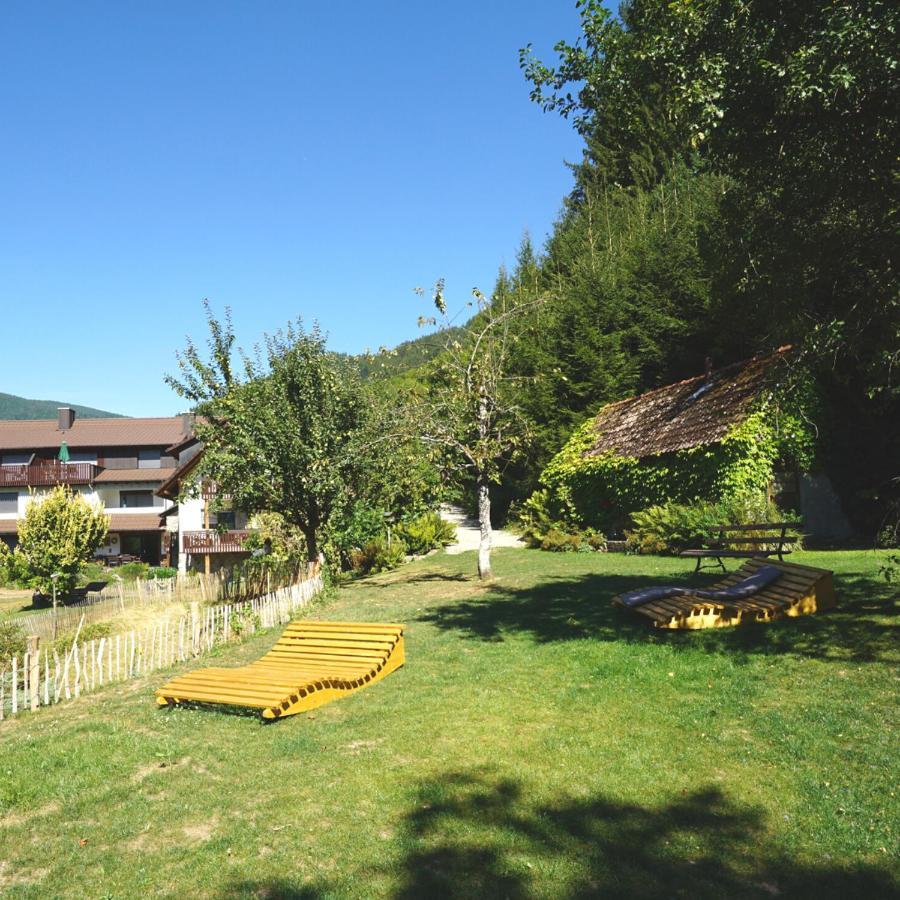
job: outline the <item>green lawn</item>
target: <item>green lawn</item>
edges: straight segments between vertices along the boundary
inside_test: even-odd
[[[474,555],[432,557],[340,590],[312,610],[317,617],[407,622],[407,666],[378,685],[311,713],[264,726],[257,718],[207,709],[156,710],[151,694],[166,673],[0,724],[0,895],[18,897],[583,897],[886,897],[898,892],[897,643],[891,628],[892,591],[878,579],[874,553],[798,553],[796,560],[835,569],[840,609],[829,614],[738,629],[690,633],[654,632],[608,604],[614,593],[638,585],[687,579],[691,564],[680,560],[506,549],[495,554],[496,583],[485,589],[472,578]],[[256,657],[275,640],[272,631],[218,652],[217,664],[238,664]]]

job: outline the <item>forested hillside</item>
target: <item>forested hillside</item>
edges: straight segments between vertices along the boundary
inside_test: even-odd
[[[896,482],[900,445],[900,305],[896,273],[896,149],[898,145],[897,6],[873,0],[824,4],[732,4],[719,0],[688,4],[638,0],[624,5],[619,19],[592,0],[578,5],[582,33],[575,45],[557,44],[560,59],[549,65],[523,49],[520,61],[536,104],[567,117],[585,140],[583,159],[573,168],[574,186],[544,247],[523,243],[513,272],[501,272],[494,291],[531,302],[511,364],[535,432],[526,460],[505,471],[503,488],[508,500],[530,494],[543,466],[579,423],[606,403],[703,371],[706,356],[719,366],[790,342],[800,347],[796,358],[819,387],[814,415],[822,466],[828,471],[858,525],[870,531]],[[392,375],[424,353],[425,343],[411,342],[396,359]]]
[[[103,418],[114,417],[120,417],[118,414],[79,405],[50,400],[33,400],[6,393],[0,393],[0,419],[9,420],[26,420],[56,418],[58,408],[62,406],[69,406],[75,410],[78,416]]]

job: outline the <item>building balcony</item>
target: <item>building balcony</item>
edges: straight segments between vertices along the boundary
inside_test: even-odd
[[[185,553],[194,554],[236,553],[249,552],[245,546],[247,540],[253,532],[249,530],[231,530],[222,532],[212,529],[197,531],[187,531],[183,533],[183,549]]]
[[[61,484],[76,485],[92,484],[95,476],[96,466],[92,463],[66,463],[55,461],[46,461],[29,465],[8,465],[0,466],[0,488],[53,486]]]

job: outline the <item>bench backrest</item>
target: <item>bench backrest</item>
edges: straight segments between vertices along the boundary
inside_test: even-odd
[[[802,539],[802,522],[781,522],[774,523],[728,524],[716,526],[718,534],[715,540],[720,543],[748,545],[749,544],[763,545],[776,544],[780,547],[786,543],[793,543]]]

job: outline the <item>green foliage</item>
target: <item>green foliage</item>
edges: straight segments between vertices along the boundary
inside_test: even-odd
[[[375,574],[397,568],[405,561],[407,550],[403,541],[395,538],[390,540],[386,537],[380,535],[361,548],[353,551],[350,556],[351,568],[361,574]]]
[[[342,515],[333,519],[329,532],[329,548],[331,552],[327,554],[328,558],[339,563],[339,568],[355,568],[353,560],[362,549],[378,539],[386,535],[386,523],[385,512],[381,509],[373,507],[362,501],[358,501]]]
[[[123,582],[133,582],[139,580],[144,580],[149,577],[150,567],[148,564],[141,562],[128,562],[116,568],[115,572]]]
[[[350,503],[375,447],[386,446],[367,431],[370,406],[354,372],[325,349],[325,340],[317,326],[307,333],[299,322],[264,338],[264,349],[254,358],[243,356],[243,373],[235,372],[232,361],[234,338],[229,315],[221,324],[207,307],[211,358],[206,362],[191,341],[179,356],[180,379],[169,376],[166,381],[182,396],[193,402],[201,416],[195,430],[205,447],[198,476],[212,479],[236,506],[250,512],[276,512],[304,535],[309,560],[317,559],[332,516]]]
[[[27,644],[25,632],[22,627],[12,622],[0,620],[0,670],[6,667],[13,657],[22,657],[26,650]]]
[[[456,539],[456,527],[442,518],[437,511],[431,511],[399,525],[394,530],[394,535],[402,540],[406,546],[408,553],[415,555],[422,555],[434,549],[438,549],[453,543]]]
[[[582,33],[576,43],[559,42],[557,64],[546,65],[524,48],[520,61],[539,105],[573,118],[587,145],[570,199],[539,266],[545,282],[557,284],[561,302],[605,303],[604,315],[579,321],[570,347],[555,337],[560,326],[551,323],[543,342],[547,355],[533,354],[546,378],[543,402],[558,437],[589,412],[567,371],[606,342],[606,351],[586,395],[598,404],[697,372],[705,354],[732,361],[787,341],[799,345],[824,397],[825,462],[846,497],[869,495],[895,473],[898,444],[882,425],[899,417],[900,389],[895,374],[900,354],[900,301],[896,273],[896,147],[900,138],[896,83],[900,7],[880,0],[801,4],[645,1],[624,4],[617,19],[597,0],[577,4]],[[657,215],[621,217],[620,210],[653,210]],[[671,336],[665,328],[658,304],[670,314]],[[570,381],[555,384],[557,367]],[[873,527],[879,516],[857,516]],[[635,303],[628,306],[632,272]],[[579,289],[593,278],[593,294]]]
[[[19,543],[15,552],[24,561],[34,586],[47,596],[52,592],[53,580],[51,576],[58,573],[57,594],[65,596],[74,588],[78,575],[96,550],[104,541],[108,528],[108,519],[101,508],[93,506],[80,494],[76,494],[68,486],[58,486],[42,497],[35,497],[28,503],[25,516],[18,524]]]
[[[164,566],[159,566],[157,567],[150,567],[147,573],[147,578],[150,580],[166,580],[176,578],[178,574],[178,570],[176,568]]]
[[[112,625],[108,622],[96,622],[83,625],[80,630],[72,629],[60,635],[53,644],[54,649],[60,654],[71,651],[77,632],[77,639],[80,647],[84,643],[110,636],[112,632]]]
[[[698,501],[687,504],[668,502],[632,514],[632,527],[626,532],[628,550],[640,553],[676,553],[684,549],[701,547],[716,535],[720,525],[782,522],[795,517],[793,513],[784,512],[771,502],[744,497],[725,501],[713,502]],[[745,537],[757,536],[755,532],[746,532]]]
[[[572,551],[586,552],[593,550],[604,550],[607,544],[604,535],[592,528],[579,528],[571,522],[554,518],[550,508],[550,498],[548,490],[538,490],[523,503],[517,517],[519,527],[523,539],[529,546],[551,551],[567,552]]]
[[[0,587],[19,588],[31,587],[32,576],[25,560],[21,553],[12,552],[4,542],[0,541]]]
[[[549,464],[540,477],[545,490],[529,509],[542,506],[548,519],[617,532],[626,526],[633,513],[670,502],[689,505],[696,501],[725,502],[758,508],[764,504],[776,464],[786,464],[807,470],[813,463],[814,441],[810,425],[803,414],[779,408],[771,397],[761,402],[759,409],[730,431],[723,441],[638,460],[609,453],[586,457],[595,440],[593,419],[584,424]]]

